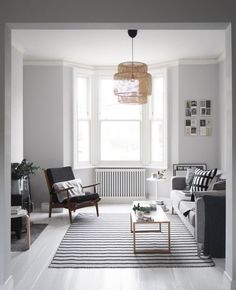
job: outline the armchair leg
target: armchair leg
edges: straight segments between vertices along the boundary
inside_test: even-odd
[[[172,215],[175,214],[174,207],[172,205]]]
[[[99,216],[99,214],[98,203],[95,204],[97,216]]]
[[[49,218],[51,218],[52,209],[52,205],[50,201],[49,206]]]
[[[72,214],[70,209],[68,209],[69,213],[70,224],[71,223],[72,225]]]

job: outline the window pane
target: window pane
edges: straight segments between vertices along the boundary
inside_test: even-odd
[[[153,78],[153,83],[152,102],[152,106],[153,118],[156,119],[163,119],[164,108],[163,104],[164,106],[164,79],[163,77]]]
[[[113,80],[111,79],[103,79],[100,83],[100,119],[105,120],[103,119],[120,120],[129,120],[133,119],[138,120],[141,118],[141,106],[137,105],[127,104],[122,104],[118,103],[118,97],[114,95],[113,90]]]
[[[80,119],[87,118],[88,114],[88,79],[84,77],[77,77],[77,84],[76,82],[77,88],[77,106],[78,118]]]
[[[90,140],[89,135],[89,121],[79,121],[78,124],[78,146],[77,145],[78,151],[78,162],[88,162],[89,160],[89,144]]]
[[[140,122],[136,121],[125,122],[123,121],[115,121],[111,122],[107,121],[101,121],[101,160],[106,161],[125,161],[123,160],[132,161],[136,161],[140,160]]]
[[[163,162],[164,160],[164,141],[163,126],[163,122],[155,121],[153,121],[152,124],[152,161],[155,162]]]

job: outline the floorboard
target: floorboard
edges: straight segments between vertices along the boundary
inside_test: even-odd
[[[40,290],[44,289],[51,290],[200,290],[222,290],[222,281],[225,259],[214,259],[216,266],[207,268],[167,268],[145,269],[57,269],[47,268],[50,262],[65,233],[69,226],[69,220],[67,212],[52,214],[50,222],[47,217],[47,213],[36,213],[31,213],[31,220],[36,223],[50,223],[33,244],[29,251],[20,253],[16,252],[12,253],[11,258],[11,271],[14,278],[14,290]],[[131,205],[121,204],[100,204],[100,213],[128,212]],[[95,208],[84,208],[79,212],[95,212]]]

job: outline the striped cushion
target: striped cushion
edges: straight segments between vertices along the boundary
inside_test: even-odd
[[[211,181],[214,177],[216,175],[217,169],[208,170],[204,170],[197,168],[196,167],[191,189],[190,189],[192,192],[197,191],[205,191],[207,190],[209,185]]]

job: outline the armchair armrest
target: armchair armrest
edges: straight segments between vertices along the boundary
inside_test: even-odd
[[[89,185],[85,186],[82,186],[82,189],[94,187],[93,188],[94,193],[96,193],[96,186],[100,185],[100,183],[96,183],[94,184]]]
[[[171,186],[172,184],[172,189],[175,190],[184,190],[186,187],[185,177],[179,176],[173,176],[172,179]]]
[[[100,185],[100,183],[97,183],[89,185],[85,186],[82,186],[83,190],[85,188],[95,187],[94,186]]]
[[[75,187],[70,187],[57,190],[55,190],[52,186],[51,192],[50,190],[50,194],[56,194],[60,192],[67,191],[67,193],[69,189],[70,190],[74,188]]]

